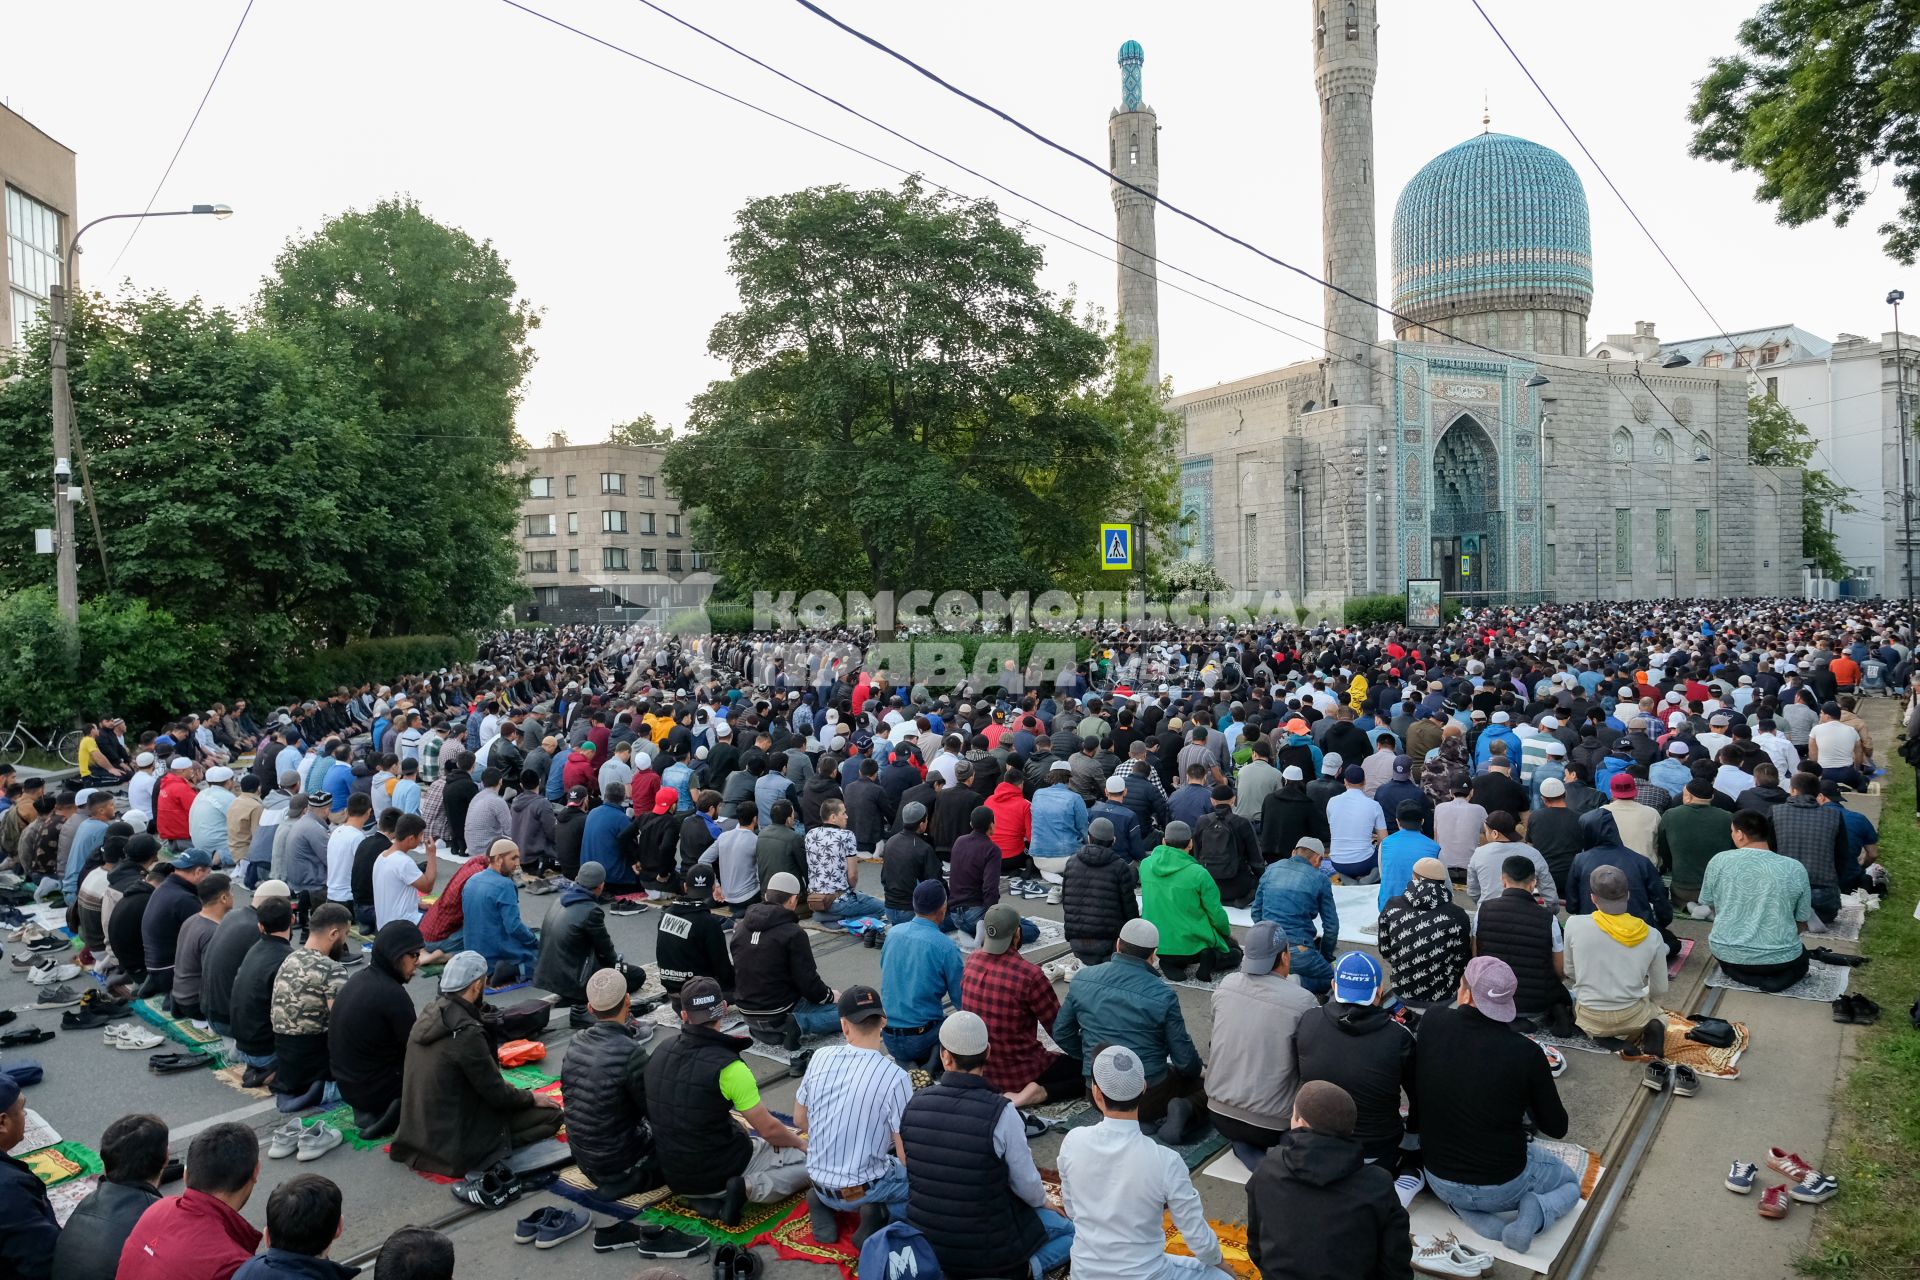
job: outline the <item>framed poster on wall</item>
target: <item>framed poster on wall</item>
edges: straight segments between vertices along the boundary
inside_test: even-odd
[[[1407,609],[1406,621],[1409,628],[1420,629],[1439,629],[1443,620],[1441,580],[1436,578],[1407,579],[1406,591]]]

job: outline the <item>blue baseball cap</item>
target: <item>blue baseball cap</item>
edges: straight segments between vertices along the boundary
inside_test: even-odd
[[[1371,1004],[1381,985],[1383,976],[1380,964],[1372,955],[1362,952],[1349,952],[1339,957],[1334,968],[1333,979],[1333,997],[1340,1003],[1362,1005]]]
[[[208,851],[197,848],[190,848],[174,855],[170,864],[176,870],[182,870],[212,866],[212,857]]]

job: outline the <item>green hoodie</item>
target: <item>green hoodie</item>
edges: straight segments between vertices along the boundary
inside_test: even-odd
[[[1163,955],[1186,956],[1212,949],[1224,949],[1231,941],[1230,925],[1220,900],[1219,889],[1210,873],[1183,850],[1162,843],[1141,863],[1142,915],[1159,929],[1159,951]]]

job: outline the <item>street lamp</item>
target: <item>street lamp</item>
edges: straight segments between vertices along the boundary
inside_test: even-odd
[[[50,350],[50,372],[52,387],[52,436],[54,460],[54,538],[56,558],[56,586],[59,611],[69,625],[77,625],[77,558],[72,505],[75,497],[70,493],[73,415],[68,377],[67,348],[69,321],[66,284],[71,279],[81,237],[91,228],[105,221],[159,217],[209,215],[224,221],[234,211],[226,204],[197,204],[183,210],[105,215],[83,225],[70,239],[60,279],[48,290],[51,315]],[[94,534],[105,572],[104,539],[96,511],[89,501]],[[84,454],[79,460],[83,494],[90,497],[90,484]]]

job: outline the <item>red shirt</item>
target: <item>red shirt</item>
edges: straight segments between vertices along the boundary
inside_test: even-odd
[[[980,1016],[987,1026],[990,1051],[982,1076],[994,1089],[1005,1092],[1016,1091],[1037,1080],[1054,1056],[1038,1042],[1037,1026],[1052,1026],[1060,1008],[1056,992],[1038,967],[1012,949],[997,955],[978,948],[966,956],[963,969],[961,1007]]]
[[[178,1197],[165,1197],[153,1203],[141,1215],[122,1249],[115,1280],[227,1280],[255,1254],[263,1235],[226,1203],[205,1192],[189,1189]]]
[[[597,797],[599,793],[597,761],[602,758],[598,752],[588,754],[577,749],[569,755],[563,769],[563,786],[570,791],[576,785],[586,787],[590,795]]]
[[[1026,851],[1031,835],[1031,804],[1023,797],[1021,785],[1011,782],[1001,782],[985,803],[995,817],[990,837],[1001,853],[1003,859],[1018,857]]]
[[[170,771],[159,783],[155,803],[155,833],[161,840],[190,840],[189,810],[197,793],[192,784],[179,774]]]
[[[464,929],[464,918],[461,891],[468,879],[488,866],[488,857],[482,852],[471,855],[440,891],[438,898],[428,909],[420,924],[422,934],[431,942],[437,942],[448,938]]]

